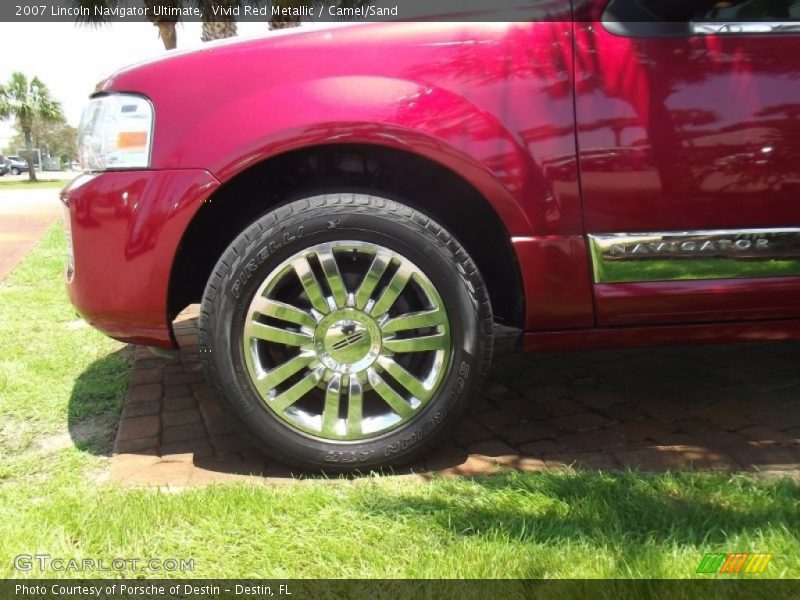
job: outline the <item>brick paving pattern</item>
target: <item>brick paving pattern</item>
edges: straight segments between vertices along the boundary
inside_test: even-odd
[[[525,471],[571,467],[579,469],[608,470],[627,468],[649,471],[680,469],[777,472],[799,476],[800,465],[800,342],[604,351],[521,356],[514,351],[515,331],[498,327],[495,359],[491,374],[468,414],[439,449],[399,474],[484,475],[510,469]],[[111,479],[125,484],[183,486],[237,480],[288,482],[301,475],[273,461],[252,445],[242,425],[225,410],[199,368],[195,306],[176,319],[176,333],[182,348],[178,358],[157,358],[144,348],[136,349],[133,372],[111,461]]]
[[[0,191],[0,281],[8,274],[42,237],[58,218],[59,210],[58,189],[39,189],[41,190],[11,191]]]

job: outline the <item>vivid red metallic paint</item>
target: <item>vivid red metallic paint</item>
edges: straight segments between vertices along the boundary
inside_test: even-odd
[[[564,20],[510,23],[391,23],[298,33],[236,43],[216,44],[121,71],[100,84],[100,92],[137,92],[153,100],[156,116],[151,171],[106,173],[69,187],[63,194],[70,207],[77,268],[69,287],[72,300],[89,322],[119,339],[165,346],[171,345],[166,303],[171,267],[180,239],[195,212],[217,189],[251,166],[284,152],[323,144],[358,143],[386,146],[416,153],[449,168],[477,189],[498,213],[513,240],[525,290],[525,327],[548,341],[525,346],[567,347],[581,339],[632,344],[729,337],[730,326],[661,327],[650,338],[639,329],[592,329],[597,324],[653,324],[769,317],[800,317],[800,278],[783,281],[738,280],[715,287],[711,282],[592,285],[585,233],[799,225],[800,78],[787,42],[800,46],[800,36],[763,41],[728,39],[641,40],[610,35],[598,21],[603,2],[575,2],[582,22],[571,22],[569,0],[550,2]],[[762,165],[747,160],[768,140],[781,150]],[[748,325],[749,336],[775,335],[781,324]],[[775,84],[766,103],[761,84]],[[686,58],[700,56],[704,70]],[[776,290],[784,297],[779,303],[771,298]]]
[[[592,305],[587,299],[591,297],[589,265],[584,236],[541,236],[514,239],[513,246],[525,274],[524,289],[526,300],[527,328],[532,329],[553,329],[555,322],[562,328],[592,327],[594,317]]]
[[[584,218],[587,233],[685,231],[693,230],[793,227],[800,225],[800,67],[796,59],[800,44],[799,35],[735,35],[650,38],[614,36],[599,21],[606,0],[578,1],[576,29],[576,110]],[[598,324],[667,323],[800,316],[800,277],[783,280],[757,279],[720,282],[674,282],[595,286]]]
[[[112,172],[90,176],[81,176],[62,191],[62,198],[68,202],[72,223],[72,235],[76,269],[67,285],[71,301],[90,324],[111,336],[128,342],[170,347],[172,343],[167,317],[167,288],[174,255],[185,230],[198,205],[220,185],[208,172],[200,170],[166,170],[142,172]]]
[[[606,284],[595,285],[597,300],[597,320],[599,325],[636,325],[790,318],[798,316],[800,302],[800,277],[776,277],[753,279],[733,279]]]

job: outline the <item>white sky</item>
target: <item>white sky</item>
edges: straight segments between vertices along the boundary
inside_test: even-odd
[[[0,28],[0,82],[6,82],[13,71],[21,71],[30,76],[37,76],[48,85],[54,97],[62,103],[68,122],[74,126],[78,125],[83,106],[97,83],[120,67],[164,54],[165,50],[155,27],[149,23],[116,23],[97,27],[81,26],[71,23],[13,23],[1,22]],[[200,46],[201,23],[186,23],[178,25],[178,50]],[[244,22],[238,24],[240,38],[268,35],[267,23]],[[0,150],[4,147],[14,132],[9,121],[0,121]]]

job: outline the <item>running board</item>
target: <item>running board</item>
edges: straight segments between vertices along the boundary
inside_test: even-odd
[[[800,320],[774,320],[770,321],[738,322],[686,325],[675,325],[648,327],[611,327],[558,331],[526,332],[521,335],[520,342],[521,352],[548,352],[675,345],[715,344],[786,341],[800,339]]]

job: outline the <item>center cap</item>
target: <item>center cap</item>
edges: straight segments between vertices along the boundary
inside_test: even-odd
[[[367,314],[356,309],[348,308],[334,311],[320,321],[315,332],[315,348],[320,361],[329,369],[342,373],[357,373],[369,367],[381,352],[382,340],[380,330],[376,322]]]

